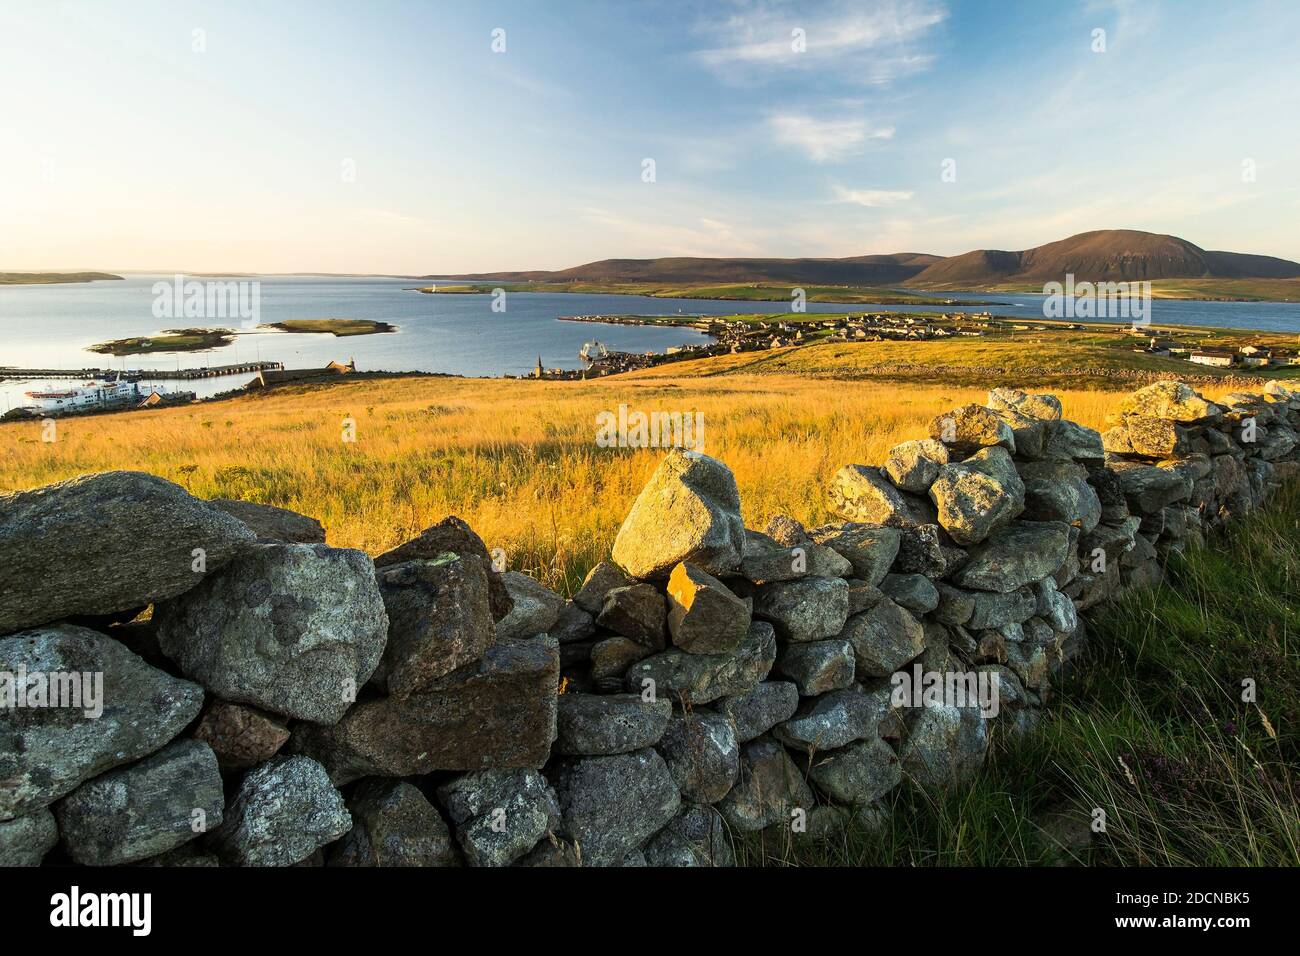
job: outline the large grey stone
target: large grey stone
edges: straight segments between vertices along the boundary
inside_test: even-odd
[[[808,578],[797,581],[781,582],[761,586],[756,594],[754,615],[772,623],[780,637],[787,641],[802,642],[817,640],[838,634],[848,616],[848,585],[843,578]]]
[[[48,852],[57,844],[59,837],[55,816],[47,808],[41,808],[23,816],[0,822],[0,868],[15,867],[32,867],[39,866]]]
[[[389,566],[378,572],[379,588],[388,620],[388,635],[383,655],[373,677],[390,694],[403,698],[463,665],[476,661],[494,640],[487,571],[473,558],[448,553],[437,559],[412,561]],[[520,611],[521,602],[516,601],[510,618]]]
[[[1011,411],[1024,416],[1045,421],[1056,421],[1062,418],[1062,408],[1060,400],[1054,395],[1047,393],[1031,393],[1008,387],[1000,387],[989,390],[987,406],[994,411]]]
[[[1098,494],[1089,483],[1086,469],[1072,462],[1044,461],[1021,464],[1020,470],[1025,490],[1025,506],[1023,517],[1029,520],[1060,521],[1080,528],[1085,534],[1093,530],[1100,521],[1102,507]]]
[[[639,661],[629,668],[624,678],[628,691],[641,694],[652,681],[655,694],[694,704],[705,704],[722,697],[747,693],[768,676],[776,656],[776,639],[772,625],[762,621],[753,621],[739,648],[728,654],[708,655],[692,654],[673,648]]]
[[[904,528],[934,521],[928,502],[918,497],[912,497],[897,488],[875,467],[857,464],[843,466],[833,477],[828,490],[828,505],[833,512],[852,522],[860,522]]]
[[[324,529],[318,520],[286,509],[255,502],[220,498],[208,501],[211,505],[240,521],[254,533],[258,541],[266,543],[275,542],[309,544],[326,542]]]
[[[718,810],[734,829],[750,832],[779,824],[790,824],[794,810],[811,811],[815,799],[798,768],[780,744],[768,738],[761,738],[744,745],[741,749],[739,780],[718,806]]]
[[[920,614],[926,614],[936,609],[940,601],[939,591],[929,578],[921,574],[889,574],[881,583],[880,589],[884,596],[910,611]]]
[[[864,739],[877,735],[881,724],[894,710],[889,682],[881,680],[868,686],[856,685],[805,700],[793,717],[774,728],[773,735],[783,743],[798,751],[817,752],[844,747],[856,740]]]
[[[675,567],[669,579],[667,590],[668,604],[667,625],[674,645],[692,653],[714,654],[732,652],[744,638],[750,623],[750,607],[719,580],[690,564],[682,563]]]
[[[679,791],[663,758],[652,748],[626,754],[560,759],[547,773],[558,797],[564,834],[577,844],[583,864],[589,866],[616,866],[675,817],[681,806]]]
[[[155,752],[178,734],[199,714],[203,699],[203,688],[151,667],[114,640],[89,629],[68,625],[35,628],[0,640],[0,821],[31,813],[73,790],[85,780]],[[16,678],[24,671],[29,681],[23,707],[17,707]],[[56,696],[32,694],[54,682]],[[48,706],[55,699],[80,706]],[[30,683],[38,673],[47,679]],[[89,697],[77,696],[88,687]]]
[[[224,822],[211,836],[210,843],[226,863],[243,866],[288,866],[308,858],[318,849],[346,834],[352,827],[352,820],[342,796],[331,784],[325,768],[305,756],[279,756],[247,773],[227,809]]]
[[[657,746],[684,800],[701,804],[712,804],[722,799],[735,783],[739,772],[739,748],[733,722],[724,715],[703,710],[698,710],[672,718]]]
[[[741,561],[744,544],[744,526],[740,514],[740,500],[734,477],[724,463],[695,451],[673,450],[664,458],[634,503],[615,540],[611,559],[631,576],[642,579],[665,577],[679,562],[688,561],[711,574],[721,574],[735,569]]]
[[[577,593],[573,597],[573,602],[593,616],[598,615],[602,609],[606,594],[615,588],[633,585],[637,582],[616,565],[608,561],[601,561],[588,573]]]
[[[745,743],[765,733],[777,724],[789,719],[795,712],[799,704],[800,697],[797,686],[793,682],[773,680],[760,683],[747,693],[723,698],[717,705],[718,710],[733,720],[737,741]]]
[[[549,833],[560,828],[560,811],[556,795],[543,775],[532,769],[478,771],[465,775],[439,788],[438,793],[456,827],[456,835],[470,866],[507,866],[519,859],[531,850]]]
[[[346,804],[353,821],[353,827],[332,849],[326,864],[331,867],[452,867],[460,865],[448,827],[436,809],[418,788],[406,781],[374,778],[360,783]]]
[[[905,441],[893,447],[884,466],[885,473],[901,489],[918,494],[925,494],[939,474],[941,467],[949,462],[948,447],[932,439]]]
[[[557,735],[552,750],[557,755],[602,755],[624,753],[654,745],[662,737],[672,712],[671,702],[667,699],[644,700],[640,694],[620,694],[598,695],[575,693],[565,693],[559,697],[557,713]]]
[[[83,784],[56,805],[60,834],[70,857],[77,863],[90,866],[121,865],[167,852],[222,824],[225,799],[216,756],[207,743],[181,738],[137,764],[115,769]]]
[[[495,643],[479,661],[461,668],[405,699],[386,697],[362,701],[353,706],[341,721],[331,726],[297,724],[290,742],[291,748],[321,761],[339,785],[364,776],[420,776],[436,770],[475,770],[499,767],[539,767],[547,760],[555,733],[559,659],[558,646],[550,640]]]
[[[1070,540],[1069,527],[1061,522],[1016,521],[971,550],[968,561],[954,576],[955,583],[965,588],[1006,593],[1035,582],[1053,573],[1066,562]]]
[[[736,862],[725,822],[717,811],[711,807],[694,804],[689,806],[645,845],[644,853],[648,865],[654,867],[731,867]]]
[[[388,622],[371,559],[360,551],[315,545],[262,544],[181,596],[155,606],[159,646],[184,672],[224,699],[254,705],[279,714],[322,723],[336,722],[377,667],[386,643]]]
[[[139,472],[116,471],[83,476],[29,491],[0,495],[0,635],[78,615],[105,615],[141,607],[186,592],[255,543],[255,535],[243,523],[167,480]]]
[[[924,633],[920,623],[911,613],[886,597],[873,608],[849,619],[841,635],[852,647],[856,665],[856,674],[859,680],[888,675],[920,654],[925,646]]]
[[[562,597],[530,576],[517,572],[507,571],[499,575],[513,603],[510,613],[497,623],[495,637],[499,640],[510,640],[531,637],[551,630],[563,609],[565,602]]]
[[[500,621],[508,615],[512,608],[512,599],[484,542],[464,521],[454,516],[449,516],[422,532],[415,538],[375,558],[375,567],[382,568],[415,560],[434,560],[449,552],[480,563],[488,577],[491,606],[494,621]]]
[[[854,681],[855,661],[852,645],[846,640],[834,638],[827,640],[785,645],[779,649],[773,672],[794,682],[802,696],[812,696],[849,686]]]
[[[958,544],[968,545],[977,543],[1018,516],[1025,507],[1025,488],[1008,453],[1003,447],[983,448],[962,462],[944,465],[928,492],[937,509],[938,522]]]
[[[1013,455],[1017,451],[1012,428],[989,408],[975,404],[969,404],[938,416],[929,424],[929,437],[947,447],[952,454],[964,456],[977,452],[982,448],[1000,446]]]
[[[662,650],[667,642],[665,637],[667,605],[663,593],[650,583],[639,583],[626,587],[616,588],[607,593],[601,611],[596,620],[598,625],[644,645],[654,650]]]
[[[1200,422],[1220,414],[1223,410],[1213,403],[1206,400],[1184,383],[1173,381],[1162,381],[1142,388],[1124,397],[1115,410],[1120,414],[1131,414],[1186,423]]]
[[[901,765],[897,756],[889,745],[879,737],[872,737],[833,751],[819,752],[813,757],[809,771],[810,778],[819,789],[837,803],[849,805],[866,805],[879,798],[892,789],[901,781]]]
[[[943,705],[921,707],[911,723],[907,737],[899,751],[902,768],[908,776],[927,787],[939,788],[948,787],[967,779],[976,772],[982,763],[989,739],[988,723],[974,707],[959,707]]]
[[[823,526],[810,531],[811,537],[818,543],[831,548],[846,558],[851,564],[854,576],[873,586],[879,585],[892,566],[898,554],[901,535],[896,527],[848,522],[843,524]]]

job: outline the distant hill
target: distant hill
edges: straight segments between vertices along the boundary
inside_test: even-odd
[[[1205,278],[1300,278],[1300,263],[1268,256],[1205,250],[1179,237],[1131,230],[1098,230],[1022,251],[978,250],[947,258],[923,253],[903,253],[836,258],[706,258],[606,259],[558,271],[520,271],[451,276],[423,276],[430,281],[454,278],[476,281],[535,282],[672,283],[738,283],[763,282],[858,286],[899,286],[951,290],[975,290],[1013,284],[1039,284],[1073,274],[1077,280],[1110,281]]]
[[[1072,273],[1078,281],[1131,281],[1190,278],[1300,278],[1300,263],[1266,256],[1207,251],[1179,237],[1129,230],[1102,230],[1084,233],[1023,251],[979,250],[940,260],[903,284],[928,289],[967,289],[1017,283],[1039,283],[1062,279]]]
[[[559,271],[508,272],[453,276],[425,276],[429,280],[451,278],[516,282],[542,281],[550,282],[693,283],[795,282],[813,285],[888,285],[901,283],[941,260],[939,256],[916,253],[884,254],[833,259],[815,258],[706,258],[684,257],[648,259],[614,259],[602,260]]]

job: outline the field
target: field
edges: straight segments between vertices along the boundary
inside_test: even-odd
[[[985,398],[983,389],[867,382],[823,382],[776,376],[729,375],[724,380],[649,375],[580,382],[405,378],[292,387],[217,403],[58,420],[56,443],[42,443],[40,423],[0,424],[0,490],[29,488],[87,472],[121,468],[145,470],[177,482],[199,496],[245,498],[298,510],[323,521],[331,544],[380,553],[450,513],[463,517],[493,546],[505,548],[511,568],[528,571],[561,589],[573,589],[592,564],[604,558],[631,502],[661,457],[662,451],[596,447],[596,415],[626,402],[632,410],[704,413],[704,451],[727,461],[737,476],[748,526],[761,528],[778,512],[817,524],[829,520],[822,492],[833,471],[850,462],[879,462],[897,441],[922,436],[928,421],[947,408]],[[1119,393],[1060,392],[1069,416],[1098,426]],[[356,442],[343,442],[343,419],[354,419]]]

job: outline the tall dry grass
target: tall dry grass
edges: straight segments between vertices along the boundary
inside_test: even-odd
[[[36,422],[0,425],[0,489],[18,491],[88,472],[136,468],[173,480],[200,497],[233,497],[283,506],[321,519],[331,544],[379,553],[450,513],[463,517],[494,547],[504,547],[511,567],[536,574],[556,587],[571,588],[607,551],[630,504],[662,456],[662,451],[596,447],[596,415],[626,402],[633,410],[703,413],[705,451],[725,461],[737,476],[748,526],[761,527],[778,512],[815,524],[829,520],[822,491],[833,472],[848,462],[880,463],[893,443],[923,435],[929,420],[949,407],[985,399],[985,391],[969,388],[737,375],[720,378],[623,377],[596,382],[536,382],[419,378],[359,381],[289,390],[197,406],[66,419],[57,422],[57,442],[44,443]],[[1119,397],[1114,392],[1060,392],[1068,417],[1096,427]],[[356,442],[342,441],[345,417],[356,422]]]

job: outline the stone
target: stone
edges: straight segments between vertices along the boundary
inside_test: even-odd
[[[939,601],[933,612],[935,619],[941,623],[952,625],[966,625],[975,610],[975,594],[953,586],[941,581],[936,583],[936,590],[939,597]]]
[[[574,693],[565,693],[559,697],[557,713],[557,735],[551,751],[556,754],[581,756],[615,754],[639,750],[657,743],[663,735],[672,713],[672,705],[668,699],[645,700],[638,694],[597,695]]]
[[[887,676],[920,654],[925,646],[924,633],[921,625],[912,614],[886,597],[873,608],[848,620],[841,636],[848,641],[853,651],[858,679]]]
[[[1124,397],[1117,407],[1117,413],[1130,414],[1185,423],[1201,422],[1220,414],[1222,410],[1219,406],[1205,400],[1190,387],[1180,382],[1172,381],[1162,381],[1142,388]]]
[[[928,439],[903,442],[893,447],[884,466],[885,472],[898,488],[917,494],[926,494],[939,473],[941,467],[949,462],[948,448],[940,442]]]
[[[1129,453],[1158,459],[1182,457],[1191,451],[1191,443],[1186,429],[1167,419],[1153,418],[1137,415],[1122,416],[1121,422],[1103,435],[1103,441],[1107,452]]]
[[[751,608],[720,581],[693,565],[682,563],[675,568],[670,576],[667,589],[668,607],[667,623],[673,645],[691,653],[712,654],[732,652],[740,643],[749,629]]]
[[[326,538],[324,528],[318,520],[289,510],[261,503],[230,499],[218,498],[208,501],[211,505],[241,522],[253,532],[258,542],[265,543],[274,542],[308,544],[325,543]]]
[[[556,621],[547,632],[552,637],[562,646],[570,645],[592,640],[596,634],[596,628],[594,616],[573,602],[567,602]]]
[[[739,773],[739,746],[732,721],[722,714],[699,710],[672,718],[657,746],[684,801],[700,804],[712,804],[722,800],[735,783]]]
[[[325,769],[317,762],[305,756],[278,756],[246,773],[227,809],[222,825],[211,834],[210,844],[227,864],[243,866],[288,866],[307,859],[320,848],[340,838],[352,829],[352,820],[342,796],[331,784]]]
[[[878,586],[890,569],[898,554],[901,535],[898,529],[881,525],[854,523],[846,523],[838,525],[829,525],[814,529],[809,533],[817,544],[832,548],[850,562],[854,577],[874,586]]]
[[[657,695],[692,704],[707,704],[721,697],[747,693],[768,676],[776,657],[776,636],[771,624],[754,620],[742,644],[733,653],[714,655],[689,654],[674,647],[637,662],[626,672],[625,685],[630,692],[642,693],[644,681],[652,681]]]
[[[855,659],[852,645],[848,641],[839,639],[831,639],[797,644],[786,644],[779,649],[773,672],[794,682],[802,696],[813,696],[849,686],[853,682],[855,669]]]
[[[512,640],[526,638],[549,632],[558,619],[565,603],[562,597],[528,575],[508,571],[500,574],[500,578],[512,600],[513,606],[509,614],[497,623],[495,635],[497,640]]]
[[[1003,447],[983,448],[964,461],[943,466],[929,492],[937,510],[938,522],[957,544],[969,545],[978,543],[1019,515],[1025,508],[1025,487],[1008,453]]]
[[[346,803],[353,822],[352,829],[331,849],[326,865],[332,867],[455,867],[460,865],[448,827],[437,810],[417,787],[405,781],[374,778],[361,782]]]
[[[954,575],[954,584],[970,589],[1007,593],[1040,580],[1053,573],[1066,562],[1070,538],[1068,526],[1058,522],[1016,521],[970,551],[968,562]]]
[[[772,732],[775,738],[793,749],[807,753],[838,749],[855,741],[877,735],[882,722],[889,718],[894,706],[891,699],[891,685],[883,679],[868,686],[856,685],[805,700],[792,718],[776,726]]]
[[[623,688],[625,675],[632,665],[654,653],[650,648],[624,637],[617,636],[601,640],[592,646],[590,654],[590,677],[597,688],[604,694]]]
[[[1036,615],[1048,623],[1056,632],[1073,633],[1078,625],[1078,615],[1073,601],[1065,594],[1059,591],[1051,578],[1046,578],[1034,586],[1037,600],[1035,611]]]
[[[938,524],[928,524],[905,530],[901,535],[898,554],[892,569],[897,573],[918,573],[930,578],[938,578],[950,572],[950,565],[955,561],[964,560],[964,555],[954,547],[949,547],[946,533]]]
[[[666,646],[665,629],[667,608],[665,597],[653,584],[639,583],[628,587],[616,588],[607,593],[603,607],[596,620],[598,625],[640,643],[653,650],[661,650]]]
[[[1039,521],[1058,521],[1078,527],[1086,534],[1094,529],[1101,520],[1102,505],[1097,493],[1089,482],[1087,469],[1072,462],[1050,461],[1023,463],[1019,469],[1025,488],[1023,519]]]
[[[1105,458],[1104,442],[1099,432],[1068,420],[1063,419],[1053,424],[1045,443],[1042,455],[1043,459],[1071,461],[1075,460],[1100,461]]]
[[[182,595],[155,606],[158,640],[163,651],[186,674],[225,700],[257,706],[274,713],[320,723],[335,723],[377,667],[386,643],[388,622],[371,559],[361,551],[329,548],[323,545],[262,544]]]
[[[765,530],[765,535],[782,547],[794,547],[808,543],[810,540],[803,525],[795,519],[785,515],[776,515],[769,522]]]
[[[500,621],[508,615],[512,608],[512,599],[500,574],[496,570],[492,557],[482,539],[462,520],[454,516],[449,516],[424,530],[416,537],[374,559],[376,569],[415,560],[434,560],[449,552],[480,562],[487,575],[493,620]]]
[[[1059,421],[1062,417],[1062,408],[1060,400],[1054,395],[1046,393],[1029,393],[1009,387],[1000,387],[991,390],[988,394],[987,406],[994,411],[1011,411],[1027,417],[1047,421]]]
[[[998,629],[1010,624],[1019,624],[1035,615],[1038,605],[1038,599],[1033,588],[1025,586],[1009,592],[970,592],[972,600],[972,612],[965,626],[972,630]]]
[[[138,763],[115,769],[83,784],[56,805],[60,834],[71,859],[84,866],[120,865],[164,853],[221,824],[225,799],[222,782],[215,754],[207,744],[191,739],[179,739]]]
[[[815,799],[798,768],[780,744],[770,739],[762,738],[742,746],[738,781],[717,808],[728,823],[737,830],[752,832],[779,824],[789,824],[794,809],[811,810]]]
[[[404,699],[385,697],[357,702],[341,721],[331,726],[303,724],[294,727],[290,748],[319,760],[339,785],[364,776],[421,776],[436,770],[470,770],[541,766],[547,760],[555,734],[559,659],[558,646],[551,640],[495,643],[480,660],[437,680],[425,690]]]
[[[476,661],[494,640],[494,633],[522,611],[527,602],[516,600],[511,614],[496,626],[492,620],[487,571],[473,558],[448,553],[435,560],[416,560],[386,567],[378,571],[379,589],[388,621],[388,634],[384,652],[372,677],[393,696],[406,697],[459,667]]]
[[[653,867],[730,867],[736,864],[725,822],[717,811],[711,807],[694,804],[689,806],[645,845],[644,852],[647,864]]]
[[[970,404],[938,416],[930,422],[928,433],[930,438],[944,445],[952,455],[966,456],[988,447],[1000,446],[1013,455],[1016,451],[1015,440],[1010,426],[989,408],[975,404]]]
[[[552,867],[574,868],[582,865],[577,848],[571,842],[563,841],[552,834],[543,840],[530,852],[516,862],[515,866],[533,868]]]
[[[847,582],[849,589],[849,612],[850,616],[869,609],[877,604],[883,599],[884,595],[880,589],[862,580],[850,578]]]
[[[116,471],[83,476],[29,491],[0,495],[0,635],[78,615],[102,615],[139,608],[184,593],[255,544],[255,536],[244,524],[209,503],[196,499],[175,483],[140,472]]]
[[[1010,410],[998,410],[995,414],[1011,428],[1018,459],[1034,460],[1041,458],[1050,432],[1055,426],[1055,422],[1041,420]]]
[[[664,760],[652,747],[626,754],[560,759],[547,773],[557,795],[561,813],[563,834],[578,844],[584,866],[616,866],[675,817],[681,806],[680,795]]]
[[[697,452],[674,449],[665,457],[633,505],[617,535],[612,552],[613,561],[635,579],[665,578],[674,566],[686,560],[712,575],[723,574],[736,568],[742,559],[744,543],[744,526],[740,514],[740,499],[733,474],[722,462]]]
[[[1142,514],[1158,511],[1164,507],[1190,497],[1194,484],[1192,479],[1172,469],[1144,463],[1118,460],[1109,463],[1110,470],[1115,474],[1132,510]]]
[[[574,603],[593,616],[598,615],[603,607],[605,595],[615,588],[630,586],[638,582],[626,574],[616,565],[609,561],[602,561],[589,572],[580,588],[573,598]]]
[[[467,774],[439,788],[438,794],[456,828],[456,836],[470,866],[508,866],[527,854],[541,841],[560,827],[560,808],[556,794],[544,776],[534,769],[482,770]]]
[[[935,610],[940,603],[940,596],[935,584],[922,574],[889,574],[882,582],[880,588],[882,593],[896,604],[918,614],[925,614]]]
[[[853,806],[867,805],[883,796],[901,782],[902,770],[898,757],[887,743],[879,737],[873,737],[833,751],[816,753],[809,769],[809,776],[815,786],[837,803]]]
[[[0,868],[39,866],[48,852],[58,843],[59,835],[54,815],[46,808],[41,808],[30,813],[10,820],[0,821]]]
[[[267,761],[276,754],[289,738],[289,730],[278,718],[246,705],[217,700],[206,710],[192,736],[211,747],[222,770],[243,770]]]
[[[806,642],[834,636],[840,632],[848,615],[848,586],[843,578],[807,578],[798,581],[780,582],[761,586],[757,592],[754,609],[755,616],[771,622],[783,640],[795,642]]]
[[[31,813],[67,794],[88,779],[147,756],[171,741],[199,714],[203,699],[203,688],[153,668],[112,639],[88,629],[66,624],[36,628],[0,639],[0,675],[9,678],[0,681],[0,821]],[[29,675],[84,675],[64,688],[76,706],[15,707],[14,680],[21,671]],[[27,701],[32,701],[33,688],[46,685],[42,682],[28,687]],[[90,694],[79,698],[76,694],[88,687]]]
[[[828,503],[830,510],[850,521],[885,525],[890,527],[905,528],[933,521],[927,502],[923,498],[909,496],[895,487],[877,468],[853,463],[840,469],[832,478],[828,491]]]
[[[989,739],[987,723],[976,707],[959,707],[944,704],[922,706],[915,715],[900,751],[901,766],[908,776],[924,787],[937,788],[949,787],[970,778],[982,763]]]
[[[745,743],[762,735],[778,724],[792,717],[799,705],[800,695],[797,686],[793,682],[773,680],[760,683],[747,693],[723,698],[716,705],[719,712],[730,718],[734,726],[738,743]]]

